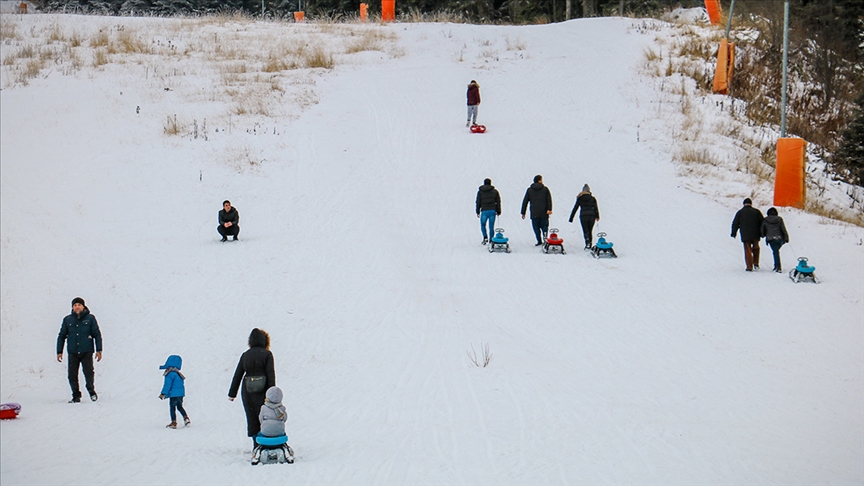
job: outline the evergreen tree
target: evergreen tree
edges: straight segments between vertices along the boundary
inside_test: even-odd
[[[830,157],[829,163],[834,173],[846,182],[860,186],[864,186],[864,91],[856,101],[857,107],[850,124],[842,131],[838,150]]]

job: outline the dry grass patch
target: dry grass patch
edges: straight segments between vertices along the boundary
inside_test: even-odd
[[[95,48],[104,47],[108,47],[110,43],[110,38],[107,32],[101,30],[94,35],[89,41],[89,46]]]
[[[352,37],[349,41],[346,47],[346,53],[354,53],[366,51],[384,51],[384,41],[395,39],[395,34],[384,31],[380,29],[367,30],[358,36],[352,32]]]
[[[150,53],[151,51],[149,44],[143,41],[134,30],[123,29],[118,32],[116,37],[116,41],[111,43],[108,50],[112,53]]]
[[[316,46],[310,50],[307,50],[303,52],[302,62],[304,67],[309,68],[317,68],[332,69],[334,66],[334,62],[333,55],[324,48],[320,46]]]
[[[98,67],[109,63],[109,56],[107,48],[103,47],[100,47],[94,50],[93,57],[93,66]]]
[[[0,15],[0,40],[15,40],[20,38],[17,32],[17,24],[5,19],[9,18],[5,15]]]
[[[695,146],[688,144],[679,148],[674,155],[674,160],[686,165],[701,165],[720,166],[723,162],[707,148]]]
[[[509,36],[505,38],[506,49],[509,51],[521,51],[527,49],[527,43],[522,39],[518,37],[512,40]]]

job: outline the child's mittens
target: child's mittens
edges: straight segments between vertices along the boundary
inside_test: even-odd
[[[159,397],[160,400],[164,400],[165,396],[164,394],[160,394]]]

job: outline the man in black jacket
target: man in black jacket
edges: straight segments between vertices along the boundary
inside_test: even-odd
[[[94,385],[94,369],[93,358],[95,341],[95,354],[97,362],[102,360],[102,336],[96,318],[89,311],[82,298],[76,297],[72,302],[72,313],[64,318],[58,335],[56,347],[57,353],[57,361],[62,362],[64,345],[68,340],[68,379],[72,392],[72,399],[69,403],[80,403],[81,395],[78,378],[79,364],[83,368],[86,388],[92,401],[96,401],[98,397]]]
[[[759,270],[759,257],[760,253],[759,242],[761,235],[761,226],[764,218],[761,212],[757,209],[752,207],[752,202],[750,198],[746,198],[743,202],[743,206],[736,214],[733,220],[731,230],[731,237],[735,237],[737,232],[740,230],[740,237],[744,247],[746,271],[751,272],[755,269]]]
[[[223,210],[220,210],[218,214],[218,219],[219,225],[217,229],[219,233],[222,237],[221,241],[223,242],[227,241],[227,236],[232,236],[234,241],[238,240],[239,230],[239,214],[236,208],[232,207],[230,201],[226,200],[223,203]]]
[[[491,179],[486,178],[483,185],[479,187],[475,203],[475,210],[480,221],[483,238],[482,244],[486,245],[488,241],[494,234],[494,227],[496,216],[501,215],[501,206],[500,195],[495,187],[491,185]],[[489,229],[488,236],[486,231],[487,220]]]
[[[526,191],[522,204],[521,211],[522,219],[525,219],[527,207],[530,201],[531,208],[530,212],[531,216],[532,225],[537,242],[535,246],[539,246],[543,244],[543,239],[548,234],[549,217],[552,213],[552,203],[551,192],[543,183],[541,175],[535,175],[533,183]]]

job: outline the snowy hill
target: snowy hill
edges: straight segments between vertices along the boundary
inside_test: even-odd
[[[781,250],[786,269],[807,255],[824,283],[796,285],[769,270],[772,256],[763,244],[762,271],[745,274],[741,242],[729,237],[730,222],[745,194],[736,183],[720,201],[686,189],[670,159],[671,135],[653,105],[661,95],[639,71],[654,36],[633,30],[633,20],[604,18],[538,26],[396,24],[343,31],[326,26],[234,21],[193,24],[188,20],[4,15],[4,56],[34,32],[75,29],[84,38],[134,31],[143,44],[179,54],[130,54],[99,65],[98,48],[82,43],[79,70],[47,69],[23,86],[6,65],[0,100],[0,304],[0,400],[24,405],[18,420],[0,422],[0,478],[3,484],[595,484],[862,484],[864,475],[864,229],[781,207],[792,242]],[[253,326],[270,332],[277,376],[290,415],[287,430],[298,461],[292,465],[250,467],[242,404],[226,400],[231,376]],[[103,328],[104,358],[96,367],[97,402],[69,405],[65,365],[54,361],[56,334],[74,296],[83,297]],[[299,37],[336,51],[333,70],[306,68],[259,75],[258,64],[212,63],[195,49],[229,49],[239,38],[254,51]],[[552,227],[561,228],[568,255],[544,255],[534,248],[530,222],[519,217],[522,195],[538,172],[553,194]],[[581,228],[567,222],[576,194],[587,182],[599,201],[601,230],[614,242],[619,259],[595,260],[581,250]],[[510,238],[514,253],[490,255],[482,245],[473,199],[486,176],[502,194],[503,213],[498,223]],[[158,400],[162,364],[169,353],[182,355],[191,428],[168,431],[167,403]],[[240,211],[241,242],[219,243],[215,216],[226,198]],[[464,127],[465,87],[472,78],[481,84],[480,120],[489,132],[475,136]],[[258,113],[233,104],[250,79],[274,86],[254,101]],[[378,47],[351,52],[342,45],[370,30]],[[465,354],[486,344],[494,357],[488,367],[476,367]],[[768,196],[753,200],[763,212],[772,204]],[[167,135],[175,113],[183,129]]]

